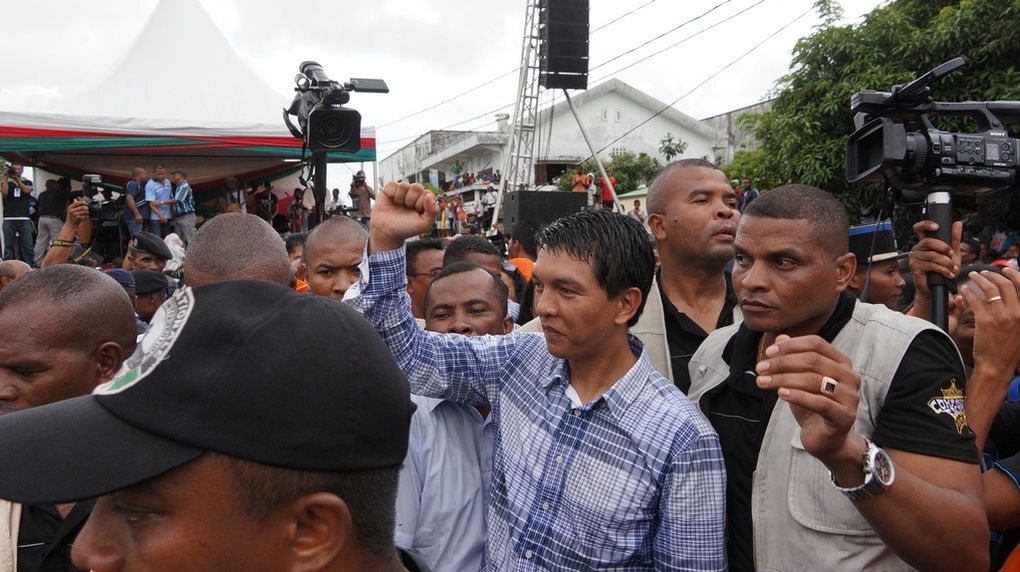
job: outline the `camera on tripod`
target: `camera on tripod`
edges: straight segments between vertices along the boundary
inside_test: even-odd
[[[1020,141],[1009,136],[1002,119],[1020,118],[1020,102],[1008,101],[974,102],[938,102],[931,99],[931,83],[965,65],[963,58],[954,58],[907,84],[894,86],[891,92],[861,91],[852,96],[851,105],[857,130],[850,136],[847,145],[847,180],[852,183],[861,181],[884,182],[900,193],[915,191],[926,193],[936,189],[962,195],[978,195],[1015,186],[1020,153]],[[979,130],[973,134],[938,130],[930,119],[937,115],[967,117],[975,121]]]
[[[947,244],[951,243],[952,195],[981,195],[1016,186],[1020,141],[1009,134],[1002,119],[1020,119],[1020,102],[1010,101],[973,102],[937,102],[931,98],[931,84],[965,64],[964,59],[959,57],[944,63],[909,83],[894,86],[891,92],[860,91],[850,99],[856,130],[847,141],[847,179],[850,183],[866,181],[886,183],[895,199],[910,202],[925,201],[925,216],[938,224],[937,238]],[[948,281],[938,274],[929,272],[927,280],[931,293],[931,321],[948,332]],[[972,119],[978,126],[977,132],[956,132],[937,129],[931,118],[941,116]]]
[[[350,100],[350,92],[385,93],[389,91],[384,80],[355,78],[344,84],[328,79],[319,63],[306,61],[299,66],[300,72],[295,78],[297,94],[290,107],[284,111],[284,121],[294,137],[302,139],[312,152],[327,151],[358,152],[361,147],[361,115],[355,110],[344,106]],[[298,127],[291,121],[291,114],[297,118]]]

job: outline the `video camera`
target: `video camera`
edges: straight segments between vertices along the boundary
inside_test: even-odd
[[[851,183],[863,181],[884,182],[900,193],[906,192],[908,197],[939,190],[961,195],[979,195],[1015,186],[1020,162],[1020,140],[1010,137],[1001,120],[1008,118],[1020,118],[1020,101],[963,102],[938,102],[931,99],[931,84],[964,65],[964,59],[959,57],[942,64],[907,84],[894,86],[891,92],[860,91],[851,98],[856,130],[847,142],[847,180]],[[930,118],[937,115],[971,117],[980,129],[975,133],[958,133],[936,129]]]
[[[378,79],[353,78],[348,82],[343,84],[329,79],[319,64],[312,61],[306,61],[299,66],[300,72],[295,78],[297,94],[288,109],[284,110],[284,121],[293,136],[304,141],[310,151],[331,151],[356,152],[360,150],[361,116],[356,110],[344,107],[350,98],[350,92],[385,93],[389,91],[385,81]],[[291,121],[291,114],[297,118],[298,127]]]
[[[856,130],[847,141],[847,180],[851,183],[864,181],[884,182],[892,192],[892,197],[908,202],[918,202],[924,198],[926,217],[939,225],[934,236],[947,244],[951,243],[952,212],[951,195],[982,195],[1016,186],[1020,152],[1020,140],[1010,136],[1002,120],[1020,118],[1020,101],[963,102],[936,102],[931,97],[931,84],[964,65],[964,59],[959,57],[942,64],[907,84],[895,85],[891,92],[861,91],[852,96],[851,104]],[[927,281],[931,292],[933,322],[945,331],[948,327],[948,290],[951,285],[940,275],[928,273]],[[931,119],[939,115],[972,119],[978,126],[978,132],[961,133],[937,129]]]

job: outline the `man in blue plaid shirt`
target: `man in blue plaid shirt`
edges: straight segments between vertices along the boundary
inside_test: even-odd
[[[643,227],[625,216],[603,211],[572,214],[547,227],[539,236],[539,254],[533,275],[544,336],[526,333],[477,337],[425,332],[416,326],[407,296],[403,240],[431,229],[438,208],[433,195],[417,184],[391,183],[380,194],[374,209],[369,246],[369,271],[359,284],[360,294],[351,300],[380,331],[418,394],[492,408],[495,450],[488,521],[489,535],[483,568],[495,570],[725,570],[725,470],[716,434],[692,404],[650,365],[640,341],[627,332],[642,311],[655,267],[652,249]]]

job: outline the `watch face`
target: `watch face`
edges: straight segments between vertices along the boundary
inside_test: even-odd
[[[874,451],[872,455],[872,467],[875,478],[881,483],[886,486],[891,485],[894,475],[893,463],[885,451],[879,449]]]

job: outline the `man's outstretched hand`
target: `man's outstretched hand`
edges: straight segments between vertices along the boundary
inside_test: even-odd
[[[434,224],[435,218],[439,211],[438,205],[433,194],[418,183],[390,182],[379,192],[371,213],[369,253],[396,249],[400,247],[406,239],[429,231]]]

